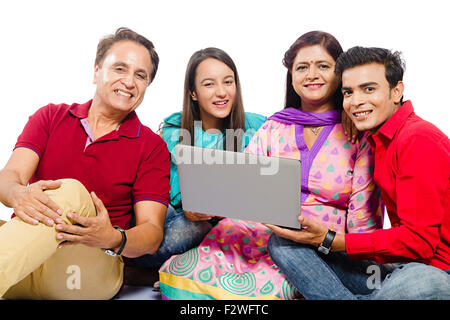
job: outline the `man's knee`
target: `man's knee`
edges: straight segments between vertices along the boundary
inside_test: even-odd
[[[55,189],[49,189],[44,191],[50,198],[53,201],[60,207],[63,212],[63,218],[69,212],[74,212],[80,215],[85,216],[96,216],[96,210],[92,200],[89,193],[83,184],[79,181],[75,179],[60,179],[61,183],[62,182],[60,187]]]
[[[414,270],[414,275],[410,275],[410,281],[417,281],[417,298],[424,299],[450,299],[450,275],[443,271],[435,267],[420,263],[411,263],[408,265],[412,265],[411,271]]]
[[[74,179],[67,178],[66,179],[62,179],[58,180],[61,181],[60,192],[73,193],[78,195],[81,194],[83,195],[87,193],[88,195],[88,192],[84,185],[78,180]]]
[[[391,288],[395,294],[390,298],[397,299],[416,299],[427,300],[450,299],[450,275],[439,269],[425,264],[412,262],[399,267],[391,274],[387,276],[385,286],[386,289]]]

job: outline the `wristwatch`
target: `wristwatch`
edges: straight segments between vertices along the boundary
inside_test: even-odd
[[[117,252],[115,252],[111,249],[109,249],[105,250],[105,253],[111,256],[120,256],[125,246],[127,239],[125,232],[125,230],[124,230],[118,226],[114,226],[112,227],[120,231],[122,236],[122,241]]]
[[[335,237],[336,233],[335,231],[329,230],[328,231],[323,241],[319,247],[318,246],[318,251],[326,255],[327,254],[330,252],[331,245]]]

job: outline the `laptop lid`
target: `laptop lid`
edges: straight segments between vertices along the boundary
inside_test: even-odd
[[[219,216],[272,224],[297,229],[301,227],[297,219],[301,209],[301,168],[299,160],[264,156],[213,149],[209,149],[178,144],[175,148],[182,202],[184,210]]]

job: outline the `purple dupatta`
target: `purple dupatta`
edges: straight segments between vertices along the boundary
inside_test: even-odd
[[[284,123],[289,124],[303,125],[314,126],[321,126],[334,125],[341,122],[341,112],[337,110],[333,110],[320,113],[304,112],[302,110],[293,108],[286,108],[272,115],[268,120],[273,120]]]
[[[303,112],[302,110],[293,108],[292,107],[281,110],[267,119],[291,125],[295,125],[296,144],[300,151],[302,167],[301,168],[301,203],[303,204],[310,192],[308,188],[309,172],[314,159],[325,142],[330,133],[336,124],[341,122],[341,111],[333,110],[320,113]],[[310,150],[306,144],[303,133],[305,124],[307,126],[324,126]]]

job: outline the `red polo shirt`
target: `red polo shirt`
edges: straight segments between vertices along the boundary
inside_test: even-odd
[[[379,230],[369,234],[345,234],[345,240],[347,253],[355,258],[375,260],[379,263],[411,261],[416,261],[431,265],[441,269],[450,269],[450,142],[447,136],[433,125],[417,116],[410,101],[406,101],[370,139],[375,157],[374,179],[381,190],[383,200],[386,206],[392,228]]]
[[[87,134],[80,120],[87,117],[92,100],[84,104],[60,105],[50,104],[41,108],[31,116],[14,148],[23,147],[31,149],[37,153],[40,159],[37,169],[29,183],[41,180],[54,180],[64,178],[71,178],[79,180],[89,191],[94,191],[103,202],[108,211],[113,225],[117,225],[127,229],[132,216],[134,203],[145,200],[155,201],[168,205],[169,195],[170,156],[165,142],[149,128],[141,124],[135,112],[130,113],[117,130],[113,131],[98,139],[86,146]]]

